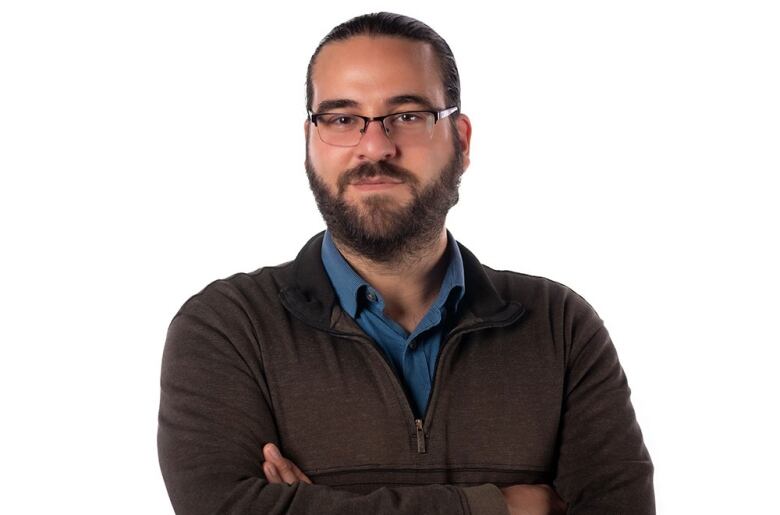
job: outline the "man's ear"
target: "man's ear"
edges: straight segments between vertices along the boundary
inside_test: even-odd
[[[468,168],[470,161],[469,152],[470,154],[470,142],[472,131],[472,127],[471,122],[468,116],[464,114],[458,114],[456,121],[456,127],[460,140],[461,148],[461,152],[463,156],[463,167],[464,171]]]
[[[307,118],[304,122],[303,126],[304,132],[304,136],[306,148],[306,152],[308,153],[308,142],[309,128],[310,120]],[[304,167],[306,162],[304,158]]]

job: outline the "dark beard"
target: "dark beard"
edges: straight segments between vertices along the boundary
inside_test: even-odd
[[[338,193],[334,197],[318,176],[310,162],[307,148],[305,165],[309,183],[318,207],[334,240],[361,256],[378,263],[394,263],[403,261],[430,245],[440,234],[444,226],[447,213],[459,200],[458,190],[463,169],[463,162],[459,143],[456,136],[453,156],[434,183],[420,190],[419,181],[409,171],[385,161],[364,164],[344,172],[338,181]],[[385,195],[377,194],[367,197],[364,202],[363,210],[344,201],[343,194],[348,184],[357,179],[373,177],[381,175],[404,181],[412,191],[412,200],[408,205],[399,207],[393,199]]]

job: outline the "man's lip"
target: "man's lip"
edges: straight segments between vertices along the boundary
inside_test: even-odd
[[[394,179],[384,176],[380,176],[378,177],[374,177],[359,179],[350,183],[353,185],[363,185],[386,184],[400,184],[404,182],[402,180]]]

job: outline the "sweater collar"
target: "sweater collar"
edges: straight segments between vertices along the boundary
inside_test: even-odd
[[[308,324],[324,330],[335,330],[337,325],[342,326],[343,311],[340,306],[339,301],[323,264],[321,255],[324,231],[315,235],[306,243],[285,273],[279,276],[280,296],[283,304],[295,317]],[[465,283],[465,292],[460,304],[457,326],[510,323],[519,317],[525,309],[518,303],[505,301],[493,285],[485,268],[465,246],[457,242],[462,260]]]
[[[352,318],[356,318],[363,304],[362,299],[367,288],[371,288],[368,282],[359,275],[345,259],[333,242],[330,232],[326,231],[322,240],[321,257],[326,272],[342,307]],[[452,312],[456,312],[465,287],[464,272],[462,258],[457,244],[451,233],[447,230],[447,247],[448,265],[442,281],[439,293],[432,306],[441,310],[447,305]],[[380,305],[384,305],[380,295],[377,291]]]

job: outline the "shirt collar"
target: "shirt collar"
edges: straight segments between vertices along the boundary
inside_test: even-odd
[[[352,318],[356,317],[358,306],[358,295],[362,287],[369,285],[363,278],[359,276],[344,258],[336,247],[332,239],[330,231],[325,231],[322,243],[321,254],[323,264],[342,307]]]
[[[360,301],[364,289],[370,286],[349,264],[337,249],[332,239],[330,232],[326,230],[322,241],[321,256],[323,265],[342,307],[352,318],[356,318],[360,305]],[[447,252],[449,256],[449,263],[443,279],[439,294],[433,306],[443,310],[452,301],[452,312],[457,311],[457,307],[465,293],[465,278],[463,261],[458,245],[451,233],[447,229]],[[380,302],[383,302],[380,295]]]

